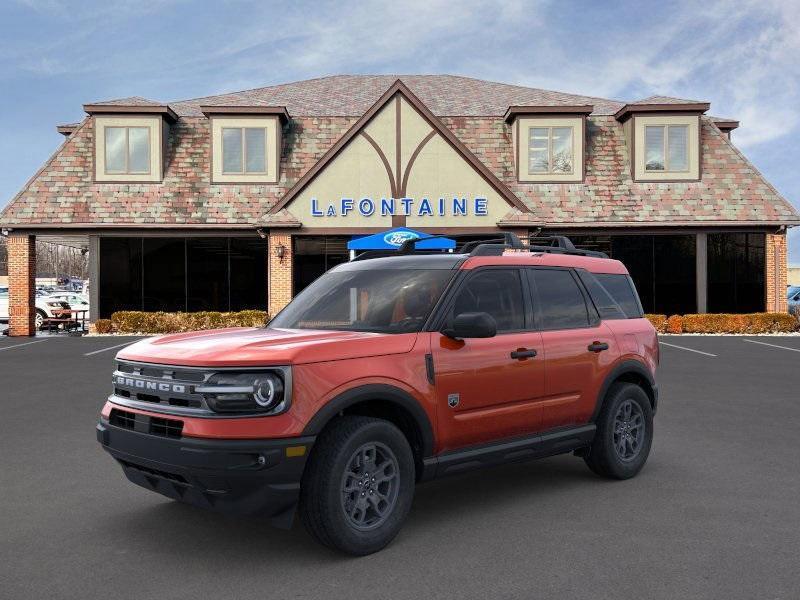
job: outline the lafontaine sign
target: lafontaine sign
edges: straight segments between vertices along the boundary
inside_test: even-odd
[[[442,197],[433,199],[426,197],[418,198],[385,198],[375,199],[368,197],[358,199],[342,197],[337,201],[321,202],[315,197],[311,197],[311,217],[346,217],[351,213],[357,213],[363,217],[382,216],[454,217],[465,216],[474,216],[481,217],[488,216],[488,199],[481,197]]]

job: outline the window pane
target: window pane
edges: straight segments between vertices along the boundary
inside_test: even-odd
[[[228,238],[203,237],[186,239],[187,276],[187,310],[192,311],[229,311],[228,274]]]
[[[267,263],[268,252],[267,247],[267,241],[254,236],[254,238],[230,238],[230,296],[231,310],[237,310],[254,309],[265,310],[267,305],[267,286],[268,282]]]
[[[629,276],[617,274],[596,274],[595,277],[622,309],[628,318],[637,318],[642,316],[642,311]]]
[[[113,312],[124,310],[142,310],[142,238],[129,238],[101,237],[99,241],[99,279],[102,283],[99,287],[99,309],[97,313],[100,318],[109,318]],[[93,315],[96,308],[92,307]]]
[[[581,327],[587,327],[589,324],[587,307],[582,293],[571,273],[565,270],[532,269],[528,271],[533,275],[540,305],[540,312],[542,320],[541,327],[545,329],[565,329]]]
[[[547,173],[549,170],[549,159],[548,140],[549,128],[529,128],[529,173]]]
[[[126,170],[126,132],[124,127],[105,127],[105,169],[106,173],[124,173]]]
[[[586,271],[578,271],[578,274],[587,289],[592,300],[599,314],[602,319],[624,319],[629,317],[622,308],[600,282],[597,276]],[[624,277],[624,275],[619,275],[616,277]]]
[[[243,169],[242,144],[242,129],[236,128],[222,128],[222,134],[223,172],[228,173],[241,173]]]
[[[645,126],[645,169],[650,170],[661,171],[665,169],[664,158],[664,126]]]
[[[128,172],[133,173],[148,173],[150,169],[149,127],[132,127],[128,129],[128,136],[129,158]]]
[[[246,154],[246,171],[249,173],[264,173],[266,170],[266,132],[265,128],[245,128]]]
[[[765,261],[764,234],[756,233],[721,233],[708,235],[707,263],[708,267],[708,312],[729,312],[733,313],[760,312],[765,309]]]
[[[553,164],[552,169],[554,173],[571,173],[573,160],[572,153],[572,127],[557,127],[552,129],[552,134]]]
[[[683,171],[688,170],[688,127],[684,125],[669,126],[668,131],[668,163],[670,171]]]
[[[143,243],[143,303],[145,311],[186,311],[186,257],[185,252],[186,244],[184,238],[144,238]]]
[[[654,307],[656,314],[687,314],[696,312],[697,307],[696,296],[696,237],[692,235],[675,236],[667,235],[654,235],[653,270],[655,300]]]
[[[460,314],[467,312],[486,312],[495,319],[498,332],[524,329],[524,307],[520,277],[518,270],[496,270],[492,269],[472,276],[456,298],[451,316],[451,320]]]

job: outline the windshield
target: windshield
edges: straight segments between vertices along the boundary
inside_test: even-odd
[[[270,328],[339,330],[344,331],[364,331],[382,333],[407,333],[420,331],[446,285],[456,271],[449,269],[388,269],[384,270],[354,270],[329,272],[315,281],[300,294],[269,324]]]

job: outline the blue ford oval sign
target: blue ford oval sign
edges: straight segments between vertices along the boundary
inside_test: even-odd
[[[399,247],[406,241],[410,239],[416,239],[420,236],[410,231],[393,231],[395,232],[390,232],[384,235],[384,242],[392,246]]]

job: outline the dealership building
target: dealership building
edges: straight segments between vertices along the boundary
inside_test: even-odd
[[[274,314],[319,274],[350,257],[356,240],[375,235],[391,245],[414,233],[489,235],[507,231],[522,235],[566,234],[580,247],[601,250],[625,263],[636,282],[646,312],[665,313],[786,311],[786,228],[800,223],[800,216],[735,146],[736,120],[710,116],[708,102],[657,96],[628,102],[569,94],[446,75],[334,76],[208,97],[166,103],[135,97],[87,104],[82,122],[58,127],[65,141],[0,214],[0,225],[8,238],[11,335],[32,335],[36,239],[82,247],[89,252],[92,317],[108,317],[116,310],[158,310],[173,311],[265,309]]]

